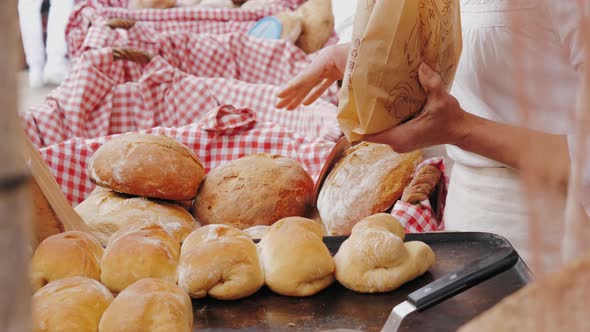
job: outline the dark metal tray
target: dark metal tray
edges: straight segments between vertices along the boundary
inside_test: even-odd
[[[380,331],[393,307],[404,300],[406,295],[434,280],[459,268],[463,265],[503,247],[510,246],[507,240],[499,236],[486,233],[427,233],[407,235],[406,241],[418,240],[430,244],[436,255],[436,263],[427,273],[392,292],[383,294],[361,294],[353,292],[336,283],[327,289],[314,296],[306,298],[293,298],[276,295],[264,288],[249,298],[237,301],[219,301],[211,299],[194,300],[195,331],[303,331],[318,331],[337,328],[356,329],[363,331]],[[415,313],[406,317],[399,331],[454,331],[463,324],[531,281],[530,271],[520,259],[515,267],[447,301],[421,313]],[[332,253],[336,252],[346,237],[326,237],[324,241]]]

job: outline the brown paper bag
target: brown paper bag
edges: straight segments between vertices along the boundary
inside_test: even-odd
[[[459,0],[359,0],[353,30],[353,39],[348,57],[343,86],[341,93],[338,118],[341,128],[351,143],[360,139],[362,135],[377,133],[391,128],[407,119],[421,110],[426,100],[426,95],[418,80],[418,68],[422,60],[441,74],[446,90],[450,90],[459,59],[462,47]]]

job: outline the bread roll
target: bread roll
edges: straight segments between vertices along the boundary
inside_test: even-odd
[[[270,227],[271,226],[261,225],[259,226],[255,226],[245,229],[244,231],[250,238],[254,240],[257,239],[261,239],[268,231]]]
[[[92,279],[99,280],[100,276],[100,261],[103,254],[103,249],[99,242],[89,234],[77,231],[69,231],[67,232],[54,235],[47,238],[37,247],[31,261],[31,275],[32,287],[34,291],[53,281],[70,277],[78,276],[87,277]]]
[[[176,0],[130,0],[128,4],[128,9],[164,9],[171,8],[176,6]]]
[[[280,0],[248,0],[242,4],[240,8],[242,9],[251,10],[259,9],[275,5],[280,3]]]
[[[184,208],[189,214],[192,207],[193,201],[191,200],[187,200],[189,201],[167,201],[163,203],[173,203],[178,205]],[[112,190],[107,188],[99,187],[101,186],[96,186],[94,190],[91,192],[89,196],[104,193],[110,193],[114,191]],[[133,196],[128,196],[124,195],[127,197],[131,197]]]
[[[459,332],[481,332],[514,331],[530,332],[545,331],[590,331],[590,321],[587,316],[590,303],[590,252],[556,272],[543,276],[515,293],[507,297],[493,307],[459,329]]]
[[[330,253],[322,239],[322,228],[318,223],[312,220],[298,217],[292,217],[283,219],[272,225],[259,244],[260,252],[265,274],[266,284],[271,290],[279,294],[289,296],[308,296],[316,294],[327,287],[333,282],[334,262]]]
[[[302,31],[302,19],[299,15],[294,12],[290,11],[286,11],[273,15],[281,22],[282,28],[281,35],[281,39],[289,41],[294,44],[295,44],[301,35]]]
[[[423,274],[434,264],[435,256],[431,248],[423,242],[415,241],[404,243],[404,229],[397,219],[388,214],[382,213],[365,218],[353,227],[352,233],[348,239],[343,242],[334,258],[336,268],[335,275],[337,280],[344,286],[354,291],[366,293],[389,292],[399,287],[405,283]]]
[[[418,151],[406,154],[399,154],[395,152],[387,145],[368,143],[360,143],[345,152],[328,175],[320,191],[317,204],[320,215],[330,235],[349,235],[355,223],[371,215],[388,210],[402,195],[404,189],[410,181],[415,169],[422,159],[422,152]]]
[[[123,227],[140,221],[147,222],[158,221],[168,230],[179,243],[183,241],[186,236],[196,228],[200,226],[188,212],[178,205],[136,197],[130,197],[109,191],[90,195],[85,201],[84,201],[75,208],[76,211],[90,228],[94,236],[104,245],[106,245],[111,235]]]
[[[33,332],[96,332],[102,315],[113,300],[113,295],[101,284],[95,280],[83,277],[72,277],[51,282],[40,289],[34,294],[32,302]]]
[[[194,204],[193,211],[194,216],[204,224],[226,224],[242,229],[258,225],[269,225],[285,217],[294,216],[304,216],[312,204],[314,182],[305,170],[294,160],[274,155],[261,154],[244,157],[224,164],[211,171],[204,180]]]
[[[402,201],[415,204],[428,199],[434,191],[440,180],[442,175],[441,169],[433,165],[425,165],[418,170],[417,170],[410,183],[405,189],[402,196]]]
[[[296,45],[307,53],[312,53],[317,51],[325,45],[334,30],[334,17],[332,11],[332,0],[308,0],[298,8],[296,12],[302,19],[302,31]]]
[[[227,225],[208,225],[194,231],[182,245],[180,262],[178,269],[178,285],[193,298],[202,298],[208,295],[221,300],[233,300],[243,298],[252,295],[264,285],[264,276],[261,264],[255,244],[245,233],[238,229]]]
[[[191,332],[193,324],[192,304],[188,295],[173,283],[158,279],[147,278],[137,281],[121,292],[106,311],[101,319],[98,331],[103,332]]]
[[[176,273],[180,250],[180,244],[160,225],[155,222],[142,225],[133,224],[114,234],[109,242],[101,261],[101,282],[113,292],[119,292],[138,280],[145,278],[159,278],[176,284]]]
[[[89,168],[90,180],[97,185],[112,189],[118,192],[132,195],[169,200],[183,201],[193,199],[205,174],[203,165],[193,152],[183,145],[172,138],[164,136],[141,134],[124,134],[104,144],[95,152],[89,162]]]

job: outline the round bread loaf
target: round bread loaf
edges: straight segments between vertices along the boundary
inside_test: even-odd
[[[304,216],[312,204],[314,183],[308,173],[294,160],[275,155],[259,154],[244,157],[224,164],[209,172],[204,181],[194,202],[193,211],[194,216],[204,224],[226,224],[242,229],[258,225],[269,225],[285,217],[294,216]]]
[[[131,285],[118,295],[101,319],[98,332],[191,332],[193,325],[192,303],[188,295],[175,284],[160,279],[147,278],[138,281]]]
[[[322,240],[323,232],[320,224],[312,220],[298,217],[289,217],[281,220],[272,225],[268,231],[262,238],[259,244],[260,254],[264,269],[266,284],[272,291],[281,295],[292,296],[309,296],[317,293],[330,285],[334,280],[334,261],[328,249]]]
[[[67,232],[53,235],[45,239],[36,249],[31,261],[31,269],[30,271],[33,290],[37,290],[48,283],[61,279],[77,276],[87,277],[96,280],[100,280],[100,261],[103,254],[103,249],[100,243],[89,234],[77,231],[69,231]]]
[[[101,316],[113,301],[113,295],[101,284],[96,280],[83,277],[72,277],[51,282],[40,289],[34,294],[32,302],[33,332],[97,332]]]
[[[346,287],[354,291],[365,293],[388,292],[393,290],[423,274],[434,264],[435,256],[431,248],[423,242],[415,241],[404,243],[404,228],[396,218],[389,214],[382,213],[367,217],[355,225],[349,238],[343,242],[334,258],[336,268],[335,275],[337,280]]]
[[[205,174],[203,165],[194,153],[185,146],[172,138],[161,135],[133,134],[125,134],[111,140],[100,147],[94,154],[89,162],[89,168],[90,180],[97,185],[122,193],[138,196],[167,200],[184,201],[193,199]]]
[[[180,244],[160,225],[156,222],[138,225],[134,224],[120,230],[111,237],[101,261],[101,282],[113,292],[119,292],[138,280],[145,278],[157,278],[176,283],[176,273],[180,251]]]
[[[402,195],[404,188],[408,185],[415,170],[422,159],[422,152],[418,151],[406,154],[399,154],[395,152],[387,145],[368,143],[363,142],[347,150],[327,176],[318,196],[317,207],[322,220],[330,235],[349,235],[354,225],[362,219],[371,215],[388,210]]]
[[[128,9],[166,9],[171,8],[176,6],[176,0],[130,0],[128,4]]]
[[[182,245],[180,262],[178,269],[178,285],[193,298],[202,298],[209,295],[214,298],[222,300],[233,300],[243,298],[251,295],[260,289],[264,284],[264,275],[256,246],[253,242],[245,233],[238,229],[227,225],[207,225],[193,232]]]
[[[99,192],[91,195],[84,201],[78,205],[75,209],[89,227],[93,235],[104,245],[106,245],[113,233],[126,226],[140,221],[147,222],[157,221],[166,228],[179,243],[195,229],[200,226],[188,212],[179,205],[137,197],[132,197],[108,191],[106,192]]]

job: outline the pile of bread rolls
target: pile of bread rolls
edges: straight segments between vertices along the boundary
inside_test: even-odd
[[[96,151],[88,165],[90,179],[100,187],[75,209],[90,227],[92,234],[72,231],[48,237],[36,249],[31,262],[31,281],[35,292],[33,304],[35,328],[40,331],[191,331],[193,322],[191,300],[209,296],[221,300],[236,300],[252,295],[265,285],[279,295],[303,297],[313,295],[328,287],[336,280],[349,289],[362,293],[388,292],[424,273],[434,262],[434,253],[426,244],[419,242],[403,243],[404,228],[393,216],[371,209],[363,210],[353,218],[343,219],[351,234],[333,258],[323,239],[327,230],[319,218],[311,219],[314,181],[296,161],[279,156],[264,154],[247,156],[221,165],[205,175],[203,164],[187,147],[166,136],[127,134],[107,142]],[[373,191],[393,193],[400,198],[418,159],[418,154],[394,155],[382,146],[361,145],[350,150],[343,160],[350,159],[352,166],[371,161],[384,167],[372,182],[380,179],[395,186],[373,187]],[[378,150],[385,163],[350,156],[364,156]],[[371,193],[364,189],[349,193],[358,200]],[[393,199],[376,195],[381,201],[378,210],[384,209]],[[329,218],[328,229],[333,230],[340,225]],[[340,161],[335,168],[336,172],[349,166]],[[363,168],[361,174],[369,176],[369,172]],[[418,184],[429,183],[420,177]],[[328,179],[336,179],[340,178],[331,174]]]

